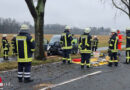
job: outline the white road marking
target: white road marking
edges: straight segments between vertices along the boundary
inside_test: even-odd
[[[97,71],[95,72],[81,76],[67,81],[65,81],[61,83],[52,85],[53,86],[46,87],[42,89],[39,90],[47,90],[47,89],[56,87],[69,83],[79,80],[85,78],[89,76],[92,76],[103,72],[101,71]]]

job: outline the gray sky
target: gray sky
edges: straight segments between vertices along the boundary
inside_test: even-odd
[[[127,27],[130,26],[130,22],[128,16],[123,13],[112,7],[111,3],[109,2],[104,5],[99,1],[101,0],[47,0],[46,6],[45,19],[45,24],[62,24],[79,27],[81,28],[90,27],[100,27],[102,26],[107,28],[108,27],[118,29],[118,28],[123,30]],[[1,14],[0,12],[0,17],[9,18],[7,17],[14,18],[18,21],[22,22],[24,21],[28,21],[32,24],[33,24],[33,20],[29,12],[25,2],[24,0],[1,0],[0,3],[0,8]],[[115,15],[117,11],[118,12],[117,16],[115,19]]]

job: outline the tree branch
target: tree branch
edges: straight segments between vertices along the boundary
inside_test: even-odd
[[[126,8],[129,8],[129,4],[127,3],[123,0],[120,1],[128,7]]]
[[[37,12],[34,5],[33,0],[25,0],[29,9],[30,12],[33,18],[37,18]]]
[[[116,4],[114,1],[115,0],[112,0],[113,5],[118,9],[122,11],[128,15],[129,17],[129,13],[117,5]]]

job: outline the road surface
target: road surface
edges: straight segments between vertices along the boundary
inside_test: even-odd
[[[120,58],[120,63],[118,67],[108,67],[107,65],[98,67],[94,67],[90,69],[84,68],[86,69],[82,70],[80,69],[80,65],[76,64],[66,65],[61,64],[61,62],[50,64],[43,65],[34,67],[32,69],[32,77],[34,80],[34,82],[26,84],[24,83],[18,83],[17,78],[17,71],[15,70],[10,71],[6,72],[0,72],[0,77],[1,75],[4,85],[4,90],[130,90],[130,65],[126,65],[122,63],[125,61],[124,55],[126,54],[123,51]]]

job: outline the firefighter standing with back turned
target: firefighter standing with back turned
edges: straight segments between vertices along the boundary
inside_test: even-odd
[[[67,59],[69,65],[70,64],[72,63],[71,57],[70,53],[71,54],[72,45],[72,41],[73,39],[71,34],[70,31],[71,28],[68,26],[66,26],[65,29],[64,33],[62,33],[60,41],[61,41],[62,45],[63,52],[63,56],[62,61],[63,59],[63,64],[67,63],[66,62]]]
[[[26,83],[34,81],[31,79],[31,69],[32,55],[35,49],[33,48],[35,48],[35,44],[34,40],[29,33],[29,27],[25,24],[24,23],[21,27],[21,30],[19,34],[18,35],[17,37],[16,35],[16,40],[15,45],[16,43],[17,52],[18,56],[17,54],[18,66],[18,78],[19,82],[22,82],[23,80],[23,76],[24,78],[24,82]]]
[[[89,34],[91,30],[90,28],[86,28],[83,35],[82,34],[79,40],[79,45],[81,56],[81,69],[83,69],[85,64],[86,64],[87,68],[90,68],[90,64],[91,52],[92,52],[91,49],[91,42],[92,38],[90,34],[89,36]]]
[[[126,28],[126,62],[124,63],[129,64],[130,64],[130,27],[128,28]]]
[[[9,44],[7,38],[6,39],[7,35],[8,34],[3,34],[2,42],[3,52],[3,59],[5,60],[9,60],[8,57],[9,48]]]
[[[18,54],[15,52],[17,52],[15,48],[16,48],[15,44],[16,38],[17,35],[13,35],[13,37],[11,41],[12,49],[12,55],[15,56]]]
[[[109,52],[110,58],[108,66],[111,67],[112,67],[113,62],[115,66],[118,66],[118,60],[117,56],[118,50],[118,37],[115,29],[112,29],[112,33],[111,31],[112,35],[110,38],[109,43],[109,48],[110,54]]]
[[[97,36],[94,36],[94,38],[92,42],[92,51],[97,51],[98,44],[98,40]]]

